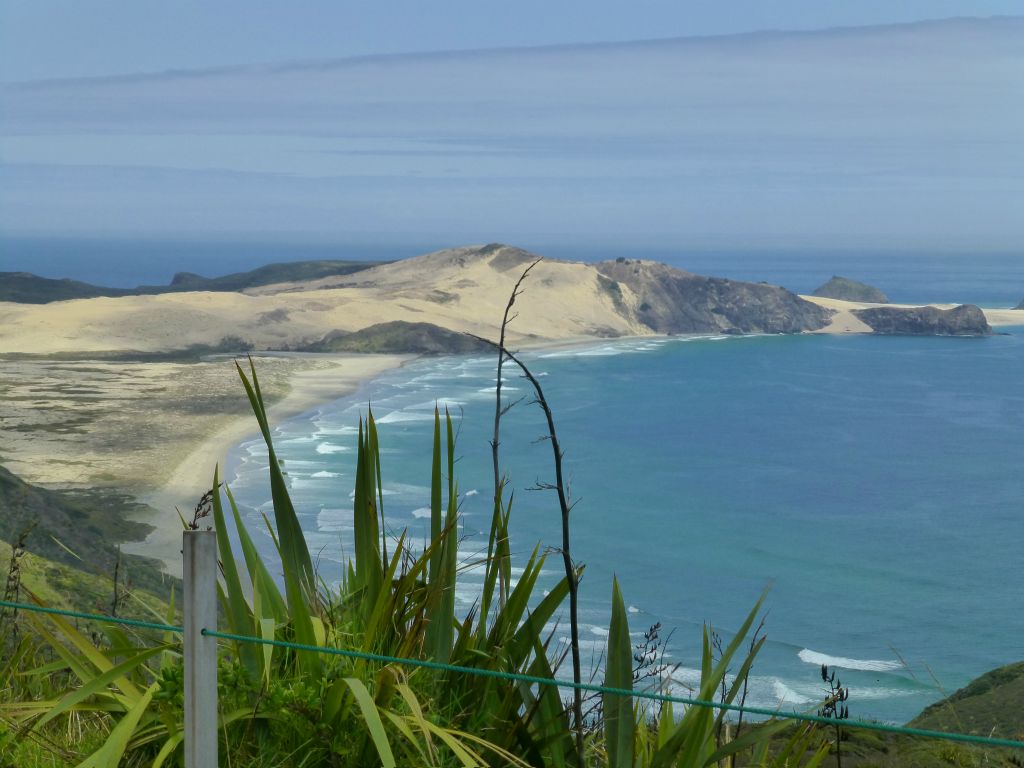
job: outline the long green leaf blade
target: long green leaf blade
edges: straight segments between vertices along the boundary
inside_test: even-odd
[[[630,641],[627,614],[617,579],[613,577],[612,598],[612,610],[607,651],[605,678],[605,687],[632,690],[632,645]],[[605,716],[605,734],[607,746],[609,768],[633,768],[634,742],[634,724],[632,697],[612,694],[603,694],[603,704]]]

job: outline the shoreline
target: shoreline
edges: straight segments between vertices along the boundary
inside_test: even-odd
[[[123,552],[153,559],[159,562],[163,571],[173,576],[181,576],[180,546],[182,525],[174,510],[178,509],[187,519],[198,500],[210,486],[215,466],[223,472],[228,452],[236,445],[259,432],[254,416],[249,413],[237,417],[201,438],[172,470],[167,478],[158,488],[137,494],[136,499],[150,509],[135,519],[154,528],[144,540],[122,543]],[[325,403],[353,394],[363,385],[386,372],[400,367],[414,359],[413,355],[361,354],[330,354],[326,355],[304,355],[327,364],[317,369],[296,371],[289,376],[287,394],[267,408],[271,427]],[[296,357],[300,354],[282,355]]]
[[[177,464],[158,488],[135,493],[135,497],[147,510],[132,518],[154,528],[145,539],[121,543],[123,552],[156,560],[162,571],[177,578],[181,574],[180,541],[182,528],[175,509],[188,519],[198,500],[209,488],[215,466],[220,468],[222,481],[229,450],[260,432],[254,417],[250,412],[237,417],[201,438]],[[382,375],[423,357],[415,354],[316,353],[260,352],[259,357],[304,358],[332,364],[325,368],[295,372],[289,376],[289,391],[268,408],[268,420],[272,427],[317,407],[353,394],[361,387]],[[558,339],[527,339],[511,348],[525,352],[568,349],[605,343],[624,342],[634,339],[663,338],[660,334],[607,338],[583,336]]]
[[[215,465],[224,470],[228,452],[239,443],[259,433],[253,414],[249,412],[231,419],[203,437],[179,460],[159,487],[138,492],[134,497],[148,509],[133,518],[154,528],[144,540],[122,543],[124,552],[157,560],[164,572],[176,576],[181,572],[180,547],[181,524],[175,509],[188,519],[196,502],[208,488]],[[319,406],[350,395],[375,378],[421,357],[413,354],[319,353],[261,352],[260,357],[315,359],[322,366],[312,369],[295,371],[288,376],[288,392],[267,409],[271,427]],[[634,340],[668,338],[660,333],[607,338],[596,336],[576,336],[552,339],[522,338],[510,347],[525,352],[561,350]],[[838,311],[830,325],[813,333],[835,335],[871,332],[849,311],[875,305],[813,297],[816,303]],[[1024,325],[1024,310],[1002,309],[982,309],[993,327]]]
[[[904,309],[911,309],[923,306],[932,306],[946,311],[960,305],[953,303],[934,303],[925,305],[892,303],[881,304],[851,301],[808,295],[799,295],[804,300],[835,311],[830,323],[823,328],[811,333],[828,334],[873,333],[871,328],[853,314],[853,310],[857,310],[884,307]],[[991,327],[995,328],[1017,326],[1024,326],[1024,309],[979,307]]]

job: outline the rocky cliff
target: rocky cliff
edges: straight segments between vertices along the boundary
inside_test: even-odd
[[[617,259],[596,264],[598,270],[608,281],[606,291],[613,293],[625,286],[636,300],[635,306],[629,308],[643,324],[658,333],[793,333],[820,329],[827,324],[831,314],[829,310],[806,301],[785,289],[763,283],[752,283],[698,276],[657,262],[642,260]]]
[[[854,310],[852,314],[869,325],[875,334],[890,335],[978,336],[991,334],[992,330],[983,313],[977,306],[967,304],[944,310],[931,306],[903,308],[893,307],[882,307]]]

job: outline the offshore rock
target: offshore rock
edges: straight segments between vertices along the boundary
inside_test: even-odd
[[[930,306],[905,308],[891,307],[882,307],[854,310],[853,314],[872,328],[874,333],[884,335],[978,336],[987,335],[993,333],[982,311],[975,305],[966,304],[945,310]]]

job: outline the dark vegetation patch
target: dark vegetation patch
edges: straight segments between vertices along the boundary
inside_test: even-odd
[[[290,315],[287,309],[279,308],[274,310],[262,313],[257,318],[258,322],[265,323],[275,323],[287,321]]]
[[[458,295],[453,293],[441,290],[432,290],[425,296],[426,300],[443,305],[450,303],[458,299]]]
[[[118,558],[117,545],[121,542],[141,539],[151,530],[148,525],[129,519],[133,513],[146,508],[125,494],[99,491],[54,491],[27,483],[0,466],[0,539],[14,543],[29,526],[35,525],[26,541],[27,550],[48,560],[100,575],[113,574]],[[147,558],[121,554],[121,567],[130,569],[135,586],[159,595],[167,592],[170,583],[159,572],[157,563]]]
[[[620,284],[617,281],[598,273],[598,283],[601,290],[612,299],[614,305],[617,311],[624,313],[626,309]]]
[[[19,303],[42,304],[58,301],[85,298],[145,295],[193,291],[232,292],[278,283],[295,282],[352,274],[387,262],[373,262],[334,260],[324,260],[271,264],[249,271],[211,278],[184,272],[176,274],[168,286],[143,286],[127,289],[105,287],[67,279],[50,279],[23,272],[0,272],[0,300]]]
[[[247,353],[255,349],[253,344],[237,336],[225,336],[215,344],[194,344],[182,349],[150,352],[133,350],[91,351],[87,353],[89,360],[123,363],[182,362],[197,362],[210,355]],[[8,353],[0,354],[0,360],[35,360],[76,361],[82,359],[83,352],[60,352],[41,355],[26,353]]]
[[[536,255],[522,249],[501,244],[491,244],[483,247],[480,251],[481,256],[493,256],[488,264],[493,268],[502,272],[519,267],[524,267],[538,258]]]
[[[395,321],[373,325],[355,332],[334,331],[319,341],[305,347],[303,351],[405,354],[468,354],[492,350],[488,344],[472,337],[429,323],[418,323],[403,321]]]
[[[876,287],[841,276],[833,276],[829,281],[815,289],[812,295],[819,297],[831,298],[840,300],[860,302],[884,304],[889,302],[888,296]]]

